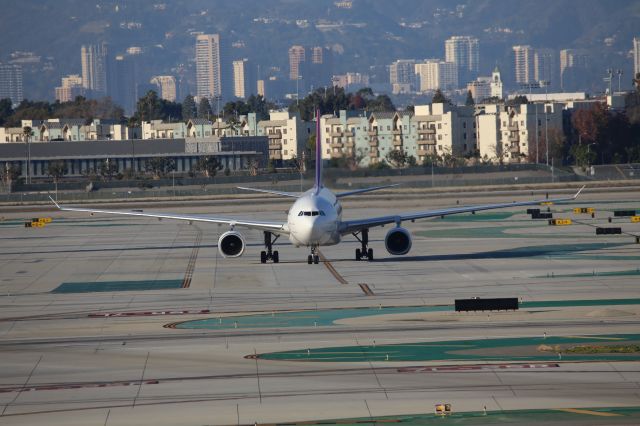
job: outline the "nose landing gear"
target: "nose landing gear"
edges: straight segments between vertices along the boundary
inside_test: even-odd
[[[361,248],[355,250],[355,260],[358,261],[364,260],[373,261],[373,249],[368,247],[368,234],[369,230],[365,228],[360,231],[360,238],[357,233],[353,233],[353,235],[361,244]]]
[[[309,255],[308,256],[307,260],[308,264],[319,264],[319,258],[318,251],[317,247],[311,247],[311,254]]]
[[[274,264],[275,263],[279,263],[279,254],[278,250],[272,251],[273,245],[279,237],[277,234],[272,241],[272,233],[264,230],[264,242],[266,251],[261,251],[260,260],[262,264],[265,264],[268,260],[272,260]]]

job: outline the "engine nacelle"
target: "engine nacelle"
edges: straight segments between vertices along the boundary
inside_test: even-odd
[[[411,236],[408,230],[404,228],[400,227],[396,227],[390,230],[389,230],[385,238],[385,246],[388,252],[393,255],[403,255],[407,254],[410,250],[412,245],[412,241]]]
[[[245,249],[246,244],[242,236],[239,232],[231,230],[224,233],[219,237],[218,244],[218,248],[223,257],[238,257],[242,255]]]

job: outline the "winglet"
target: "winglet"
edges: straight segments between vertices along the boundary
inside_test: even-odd
[[[586,185],[583,185],[577,192],[573,197],[573,199],[575,199],[579,196],[583,189],[585,189]]]
[[[55,206],[59,209],[61,209],[60,205],[49,195],[49,198]]]

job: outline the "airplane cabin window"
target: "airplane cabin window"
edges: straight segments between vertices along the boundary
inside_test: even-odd
[[[321,216],[325,216],[325,212],[323,211],[319,211],[319,215]]]
[[[317,211],[313,211],[312,214],[312,216],[318,216],[319,212]]]
[[[306,216],[311,216],[311,212],[309,211],[305,211],[304,214]]]
[[[302,211],[300,211],[298,215],[299,216],[303,216],[304,212]]]

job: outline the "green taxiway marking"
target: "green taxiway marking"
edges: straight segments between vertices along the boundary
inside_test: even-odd
[[[554,424],[576,424],[587,421],[606,420],[606,424],[634,424],[636,418],[640,424],[640,407],[617,407],[605,408],[601,407],[573,409],[553,409],[492,411],[456,412],[455,403],[452,408],[454,412],[444,418],[431,413],[360,418],[337,419],[313,421],[279,423],[283,426],[303,425],[308,426],[333,424],[334,425],[349,426],[378,424],[383,425],[396,423],[408,426],[427,426],[436,425],[441,426],[445,424],[482,426],[486,425],[517,424],[532,424],[537,423],[542,424],[550,422]]]
[[[174,328],[185,329],[219,329],[242,328],[276,328],[326,326],[336,326],[335,321],[343,319],[367,316],[410,313],[443,312],[454,312],[454,305],[441,305],[437,306],[420,306],[398,307],[335,309],[278,313],[223,317],[181,322],[176,324]],[[640,298],[634,299],[594,299],[580,300],[534,301],[521,303],[520,308],[528,308],[596,306],[625,305],[640,305]]]
[[[50,292],[54,293],[80,293],[103,292],[128,291],[160,290],[167,289],[177,289],[182,287],[183,279],[177,280],[152,280],[130,281],[89,282],[69,282],[63,283]]]
[[[479,339],[444,342],[425,342],[406,344],[372,345],[319,348],[258,354],[259,359],[272,360],[333,362],[405,361],[415,362],[438,361],[510,362],[515,361],[525,362],[538,361],[556,361],[560,359],[566,361],[640,361],[640,353],[620,354],[616,353],[590,354],[562,354],[561,358],[554,352],[544,352],[537,349],[540,345],[567,345],[571,346],[591,344],[604,345],[608,343],[635,342],[640,341],[640,334],[619,334],[603,336],[564,336]],[[465,345],[465,348],[447,346],[448,344]]]

